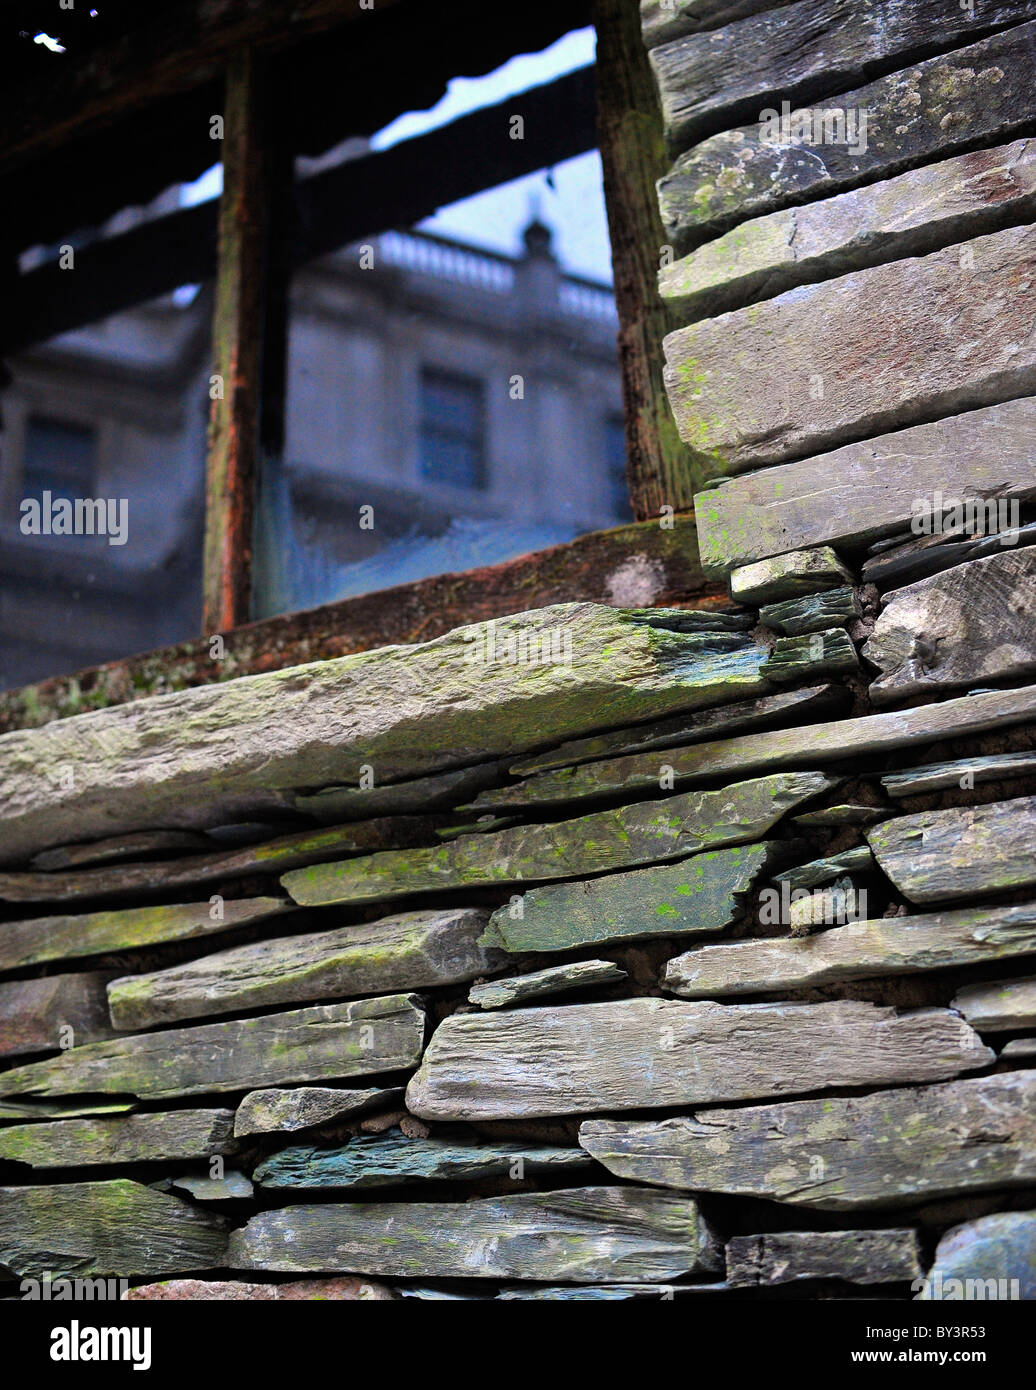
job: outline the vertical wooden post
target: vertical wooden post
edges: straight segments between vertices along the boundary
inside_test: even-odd
[[[663,504],[684,510],[692,505],[693,493],[703,480],[695,477],[691,455],[679,437],[662,382],[663,338],[673,325],[657,291],[657,278],[664,235],[654,186],[666,169],[661,118],[640,25],[638,0],[596,0],[598,132],[612,250],[627,447],[627,475],[636,518],[657,517]]]
[[[205,634],[215,634],[250,620],[254,498],[262,384],[266,249],[269,199],[262,80],[254,53],[246,48],[233,54],[227,70],[223,141],[223,187],[219,216],[219,245],[213,329],[213,369],[220,393],[212,402],[209,426],[203,585]]]

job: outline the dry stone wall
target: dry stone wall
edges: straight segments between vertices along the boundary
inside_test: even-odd
[[[638,610],[566,603],[400,646],[143,700],[0,736],[0,1270],[0,1296],[16,1296],[21,1278],[126,1277],[136,1299],[952,1298],[952,1280],[980,1279],[1000,1297],[1036,1297],[1036,735],[1033,63],[1036,23],[1030,4],[786,4],[642,0],[672,162],[658,195],[670,238],[659,284],[678,324],[666,345],[672,409],[710,484],[694,499],[698,542],[710,576],[730,586],[726,608]]]

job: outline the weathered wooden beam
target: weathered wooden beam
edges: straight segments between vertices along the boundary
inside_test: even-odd
[[[546,1193],[528,1193],[460,1203],[369,1203],[289,1207],[262,1213],[234,1234],[228,1257],[230,1268],[307,1272],[337,1270],[409,1277],[455,1277],[459,1268],[469,1277],[614,1282],[719,1273],[723,1251],[692,1198],[628,1188],[590,1187]]]
[[[665,605],[696,598],[699,605],[727,605],[726,588],[705,579],[698,564],[694,517],[676,516],[672,529],[648,522],[588,534],[573,541],[491,566],[426,579],[255,623],[224,634],[224,657],[216,660],[206,637],[0,694],[0,732],[38,726],[90,710],[129,703],[151,696],[351,654],[390,644],[410,644],[438,637],[463,623],[499,618],[561,601],[585,601],[613,605]]]
[[[764,1198],[834,1212],[923,1202],[942,1197],[1028,1186],[1036,1179],[1036,1071],[1017,1071],[931,1086],[882,1091],[867,1095],[708,1111],[654,1122],[591,1120],[580,1126],[579,1141],[609,1171],[625,1179],[702,1192],[717,1192]]]
[[[0,790],[5,817],[0,862],[10,863],[46,847],[131,830],[224,824],[284,792],[358,777],[365,765],[384,783],[519,753],[599,728],[603,722],[623,724],[736,699],[764,688],[757,669],[766,651],[741,635],[680,632],[680,613],[617,609],[591,604],[562,604],[485,624],[473,624],[416,647],[394,647],[292,670],[167,696],[0,737]]]
[[[253,520],[263,359],[269,203],[271,191],[266,145],[268,89],[256,55],[247,47],[232,55],[227,71],[222,154],[223,188],[219,206],[219,245],[213,325],[213,389],[209,423],[203,567],[203,634],[213,634],[248,621],[251,611]]]
[[[638,998],[613,1002],[450,1016],[438,1027],[407,1090],[407,1108],[430,1120],[489,1120],[738,1101],[836,1088],[943,1080],[989,1064],[995,1057],[966,1023],[948,1010],[930,1009],[903,1014],[870,1003],[847,1001],[813,1004],[728,1005]]]
[[[634,512],[639,519],[658,515],[662,506],[686,507],[707,476],[700,468],[695,470],[690,452],[680,439],[662,387],[662,340],[675,325],[657,291],[657,275],[664,239],[655,185],[666,169],[662,122],[635,5],[628,0],[596,0],[594,9],[597,38],[598,134],[612,253],[615,295],[620,325],[618,342],[623,394],[628,479]]]
[[[448,204],[594,148],[594,68],[587,67],[461,118],[441,128],[301,180],[295,190],[299,224],[286,250],[291,264],[296,267],[360,238],[416,223]],[[54,261],[17,278],[0,333],[6,351],[15,351],[169,292],[180,285],[208,280],[217,270],[218,208],[211,202],[173,213],[77,251],[75,276],[66,275]],[[514,142],[506,137],[513,114],[523,115],[526,139]]]

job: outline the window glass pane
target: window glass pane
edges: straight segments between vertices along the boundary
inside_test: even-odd
[[[25,426],[23,489],[26,497],[37,496],[42,500],[43,493],[49,491],[53,497],[72,498],[89,494],[95,481],[97,458],[97,432],[95,427],[79,425],[55,419],[42,418],[34,415],[29,417]]]

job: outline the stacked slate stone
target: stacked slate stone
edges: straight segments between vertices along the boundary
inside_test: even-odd
[[[1034,1239],[1034,998],[1025,958],[1036,950],[1036,867],[1025,843],[1036,687],[987,671],[1000,685],[973,695],[933,685],[934,702],[866,714],[877,591],[824,546],[733,569],[727,608],[627,610],[572,603],[460,629],[444,637],[97,711],[0,737],[3,818],[0,857],[0,1262],[14,1280],[125,1277],[135,1298],[370,1298],[907,1297],[932,1264],[948,1278],[991,1262],[1013,1279]],[[840,919],[848,889],[868,913]]]

